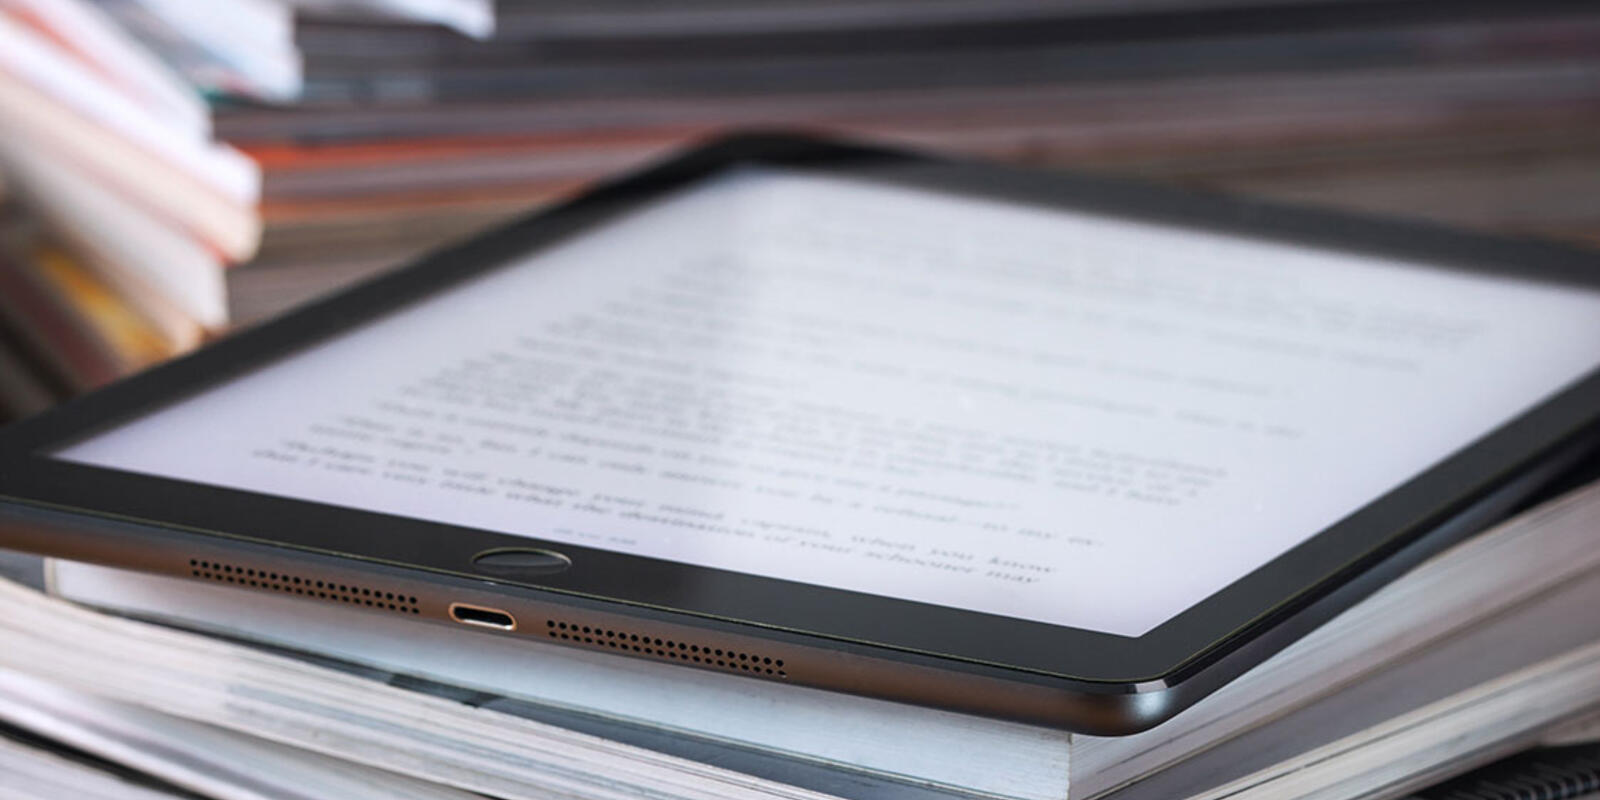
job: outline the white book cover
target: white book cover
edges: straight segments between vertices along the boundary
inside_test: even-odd
[[[169,61],[190,80],[208,90],[243,95],[274,102],[291,101],[300,95],[303,80],[301,58],[293,42],[292,8],[277,0],[229,0],[223,4],[212,0],[100,0],[103,7]]]
[[[6,172],[16,195],[28,203],[55,235],[84,257],[86,263],[120,290],[125,283],[134,283],[141,292],[157,295],[202,328],[215,330],[227,325],[228,313],[223,261],[195,239],[166,225],[145,210],[106,190],[73,165],[42,158],[11,138],[0,138],[0,169]]]
[[[259,198],[261,177],[256,163],[237,151],[184,129],[140,103],[65,50],[7,16],[0,13],[0,69],[29,84],[88,122],[113,132],[215,194],[218,198],[246,208],[254,205]]]
[[[211,137],[210,109],[195,89],[133,39],[99,8],[86,0],[6,0],[0,3],[0,9],[46,29],[67,44],[78,58],[88,64],[103,78],[134,98],[176,131],[192,139],[207,140]]]

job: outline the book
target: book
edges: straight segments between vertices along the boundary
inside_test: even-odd
[[[108,285],[59,246],[48,243],[41,243],[34,248],[32,260],[39,275],[55,294],[91,329],[91,333],[116,355],[120,372],[127,374],[184,352],[195,344],[186,338],[170,337],[120,296]]]
[[[260,222],[251,208],[261,188],[256,164],[229,147],[175,134],[170,124],[146,110],[114,86],[110,86],[61,49],[33,35],[6,16],[0,15],[0,104],[18,149],[26,149],[31,158],[57,160],[72,164],[166,224],[191,235],[225,259],[235,261],[251,256],[260,237]]]
[[[215,138],[211,102],[230,97],[279,103],[299,96],[301,64],[296,42],[296,16],[382,21],[385,28],[421,22],[450,27],[458,36],[486,37],[495,25],[492,0],[241,0],[221,6],[209,0],[6,0],[0,3],[0,122],[7,134],[0,142],[0,178],[9,204],[44,225],[49,250],[7,253],[38,301],[46,288],[51,301],[40,309],[10,310],[10,339],[27,341],[24,365],[42,375],[6,378],[7,401],[0,422],[35,408],[49,397],[28,387],[30,383],[60,384],[73,394],[189,350],[231,325],[222,268],[251,259],[260,245],[262,174],[254,158]]]
[[[130,299],[153,312],[151,319],[171,318],[160,306],[170,308],[203,330],[219,330],[228,320],[222,260],[201,242],[168,225],[117,193],[105,191],[91,176],[66,163],[36,156],[13,140],[0,141],[0,166],[7,174],[16,197],[44,222],[52,235],[84,257],[84,263]],[[180,325],[170,322],[164,327],[178,334]]]
[[[451,699],[391,686],[330,668],[220,640],[84,610],[8,581],[0,581],[0,600],[10,612],[0,617],[0,632],[9,646],[0,650],[0,667],[76,690],[420,780],[509,800],[530,800],[634,797],[812,800],[826,795],[630,746]]]
[[[1064,732],[774,683],[728,680],[723,676],[544,644],[509,642],[449,628],[412,625],[315,604],[284,602],[280,596],[240,597],[224,588],[169,579],[162,583],[118,570],[59,562],[53,567],[55,591],[62,596],[139,617],[266,643],[317,658],[405,676],[402,685],[432,684],[480,694],[479,704],[492,708],[531,707],[562,712],[563,718],[614,724],[593,729],[627,742],[639,731],[668,732],[676,741],[647,740],[682,756],[717,743],[823,767],[836,764],[858,779],[899,784],[908,776],[920,783],[1005,797],[1048,798],[1066,785],[1068,736]],[[199,603],[224,613],[203,621],[156,612]],[[257,621],[248,635],[227,619],[245,614]],[[231,605],[248,597],[248,607]],[[771,724],[776,713],[784,724]]]
[[[474,795],[211,726],[79,692],[75,692],[17,674],[0,672],[0,720],[10,720],[15,728],[26,728],[34,738],[87,754],[161,783],[220,800],[263,800],[267,798],[300,797],[385,800],[389,798],[412,800],[468,800]],[[21,769],[21,773],[64,789],[62,784],[82,779],[77,770],[65,769],[60,759],[47,759],[33,770]]]
[[[127,780],[106,771],[40,747],[34,747],[0,736],[0,775],[5,775],[5,788],[10,796],[19,800],[49,800],[62,797],[72,797],[81,800],[176,800],[181,796]]]
[[[1197,757],[1152,774],[1110,796],[1120,800],[1142,800],[1178,796],[1201,800],[1243,796],[1256,799],[1394,797],[1542,741],[1553,727],[1594,712],[1592,658],[1600,633],[1589,620],[1597,581],[1591,576],[1578,586],[1536,599],[1524,609],[1497,617],[1468,635],[1435,645],[1376,676],[1371,676],[1259,729],[1221,743]]]
[[[225,12],[206,0],[101,0],[99,5],[191,82],[209,93],[235,95],[270,102],[287,102],[299,96],[302,72],[300,57],[293,43],[292,9],[274,0],[238,0],[227,5]]]
[[[607,722],[619,730],[670,732],[648,740],[656,746],[702,753],[707,742],[777,756],[779,766],[766,776],[792,780],[784,761],[827,767],[882,781],[905,781],[976,796],[1065,800],[1069,798],[1276,797],[1302,790],[1304,774],[1322,774],[1330,798],[1351,797],[1435,770],[1458,769],[1535,739],[1545,728],[1600,702],[1593,642],[1600,641],[1600,622],[1585,611],[1600,603],[1600,491],[1597,484],[1530,511],[1430,561],[1173,721],[1132,737],[1089,737],[775,684],[734,679],[536,642],[524,643],[276,595],[64,562],[54,564],[52,587],[59,596],[123,614],[277,647],[472,692],[479,703],[530,704]],[[787,725],[771,725],[773,709],[782,708]]]
[[[71,392],[94,387],[181,353],[187,342],[169,337],[89,270],[24,219],[0,220],[0,283],[8,289],[0,300],[0,316],[31,354],[31,360],[53,365],[47,368],[56,382],[66,385]]]
[[[59,294],[54,286],[40,273],[0,253],[0,314],[38,354],[50,362],[57,376],[76,390],[83,390],[108,383],[123,373],[117,354],[74,312],[69,299]]]
[[[191,349],[228,322],[222,267],[253,254],[260,236],[260,170],[248,156],[213,140],[209,108],[197,92],[124,31],[101,7],[83,0],[10,0],[0,5],[0,120],[9,135],[0,140],[0,169],[7,187],[8,215],[30,229],[25,242],[8,233],[6,280],[12,291],[5,308],[12,340],[23,343],[25,365],[42,373],[34,381],[56,386],[70,396]],[[31,393],[18,408],[36,406],[37,393]]]
[[[299,14],[347,19],[379,19],[438,24],[479,40],[494,31],[495,17],[491,0],[237,0],[222,14],[209,0],[100,0],[101,6],[195,84],[210,93],[272,103],[290,103],[300,98],[303,82],[303,63],[295,42],[295,16]]]
[[[57,42],[100,78],[116,86],[151,113],[195,139],[209,139],[211,135],[210,110],[195,90],[167,68],[160,60],[126,36],[111,18],[94,5],[78,2],[52,2],[48,0],[9,0],[0,11],[20,23],[29,26]]]
[[[507,214],[551,200],[572,186],[730,125],[794,126],[1035,165],[1086,168],[1215,187],[1295,201],[1408,215],[1488,229],[1593,240],[1593,174],[1594,56],[1600,21],[1593,9],[1551,6],[1463,10],[1383,1],[1346,9],[1276,3],[1241,11],[1235,3],[916,3],[842,0],[815,4],[696,2],[690,10],[630,2],[502,3],[494,37],[482,42],[427,28],[320,21],[302,22],[295,38],[306,59],[306,89],[297,111],[243,106],[224,110],[218,126],[236,145],[271,164],[264,208],[275,238],[293,242],[309,220],[390,227],[395,220],[422,227],[471,203]],[[275,272],[259,299],[248,284],[237,293],[253,318],[318,292],[318,272],[312,262],[277,260],[288,248],[271,248],[254,266]],[[351,261],[377,264],[362,233],[351,240]],[[321,259],[344,261],[342,243],[322,240]],[[382,255],[395,264],[428,248],[421,243]],[[305,288],[280,292],[293,279]]]
[[[321,755],[313,751],[79,690],[65,689],[40,679],[0,670],[0,738],[6,725],[98,759],[114,758],[117,767],[215,798],[276,797],[275,791],[294,786],[310,796],[455,798],[448,787]],[[1539,706],[1572,712],[1570,701],[1593,693],[1595,648],[1591,645],[1512,673],[1406,713],[1287,762],[1268,774],[1251,774],[1244,780],[1206,790],[1208,776],[1240,771],[1239,757],[1269,758],[1297,743],[1247,741],[1226,743],[1171,775],[1158,790],[1112,797],[1398,797],[1407,787],[1430,783],[1438,773],[1459,770],[1532,740],[1528,735],[1499,740],[1493,748],[1423,770],[1415,760],[1417,740],[1454,743],[1454,736],[1500,735],[1498,726],[1482,724],[1485,714],[1502,723]],[[406,675],[385,678],[393,685],[522,718],[549,718],[550,714],[480,692],[439,686]],[[857,798],[892,796],[905,798],[996,797],[992,794],[957,794],[918,782],[895,785],[837,778],[828,786],[835,795]],[[1589,608],[1596,601],[1600,580],[1590,579],[1585,593],[1567,593],[1565,603],[1544,604],[1546,612]],[[1515,614],[1499,623],[1527,630],[1550,619]],[[945,754],[983,769],[982,751],[963,750]],[[1440,659],[1415,665],[1410,682],[1438,671]],[[1306,723],[1337,722],[1349,712],[1335,708]],[[1576,695],[1550,690],[1557,683],[1591,688]],[[811,732],[818,739],[834,735],[839,728],[827,726]],[[325,694],[313,693],[318,707],[334,702]],[[380,676],[369,669],[354,671],[369,681]],[[558,727],[579,727],[556,716]],[[1445,652],[1443,659],[1458,659],[1461,652]],[[774,716],[769,711],[761,719],[771,727]],[[318,794],[314,789],[331,787],[338,791]],[[246,697],[259,693],[240,687]],[[915,728],[903,729],[915,739]]]

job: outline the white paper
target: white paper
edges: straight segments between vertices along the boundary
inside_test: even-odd
[[[776,681],[749,680],[642,658],[628,658],[521,637],[486,636],[453,624],[420,624],[416,619],[376,614],[344,605],[81,563],[54,562],[52,590],[64,599],[228,636],[250,639],[355,663],[640,726],[851,771],[986,796],[1034,800],[1063,800],[1068,796],[1069,734],[1063,731],[816,689]]]
[[[289,798],[340,798],[344,800],[481,800],[481,796],[408,778],[194,721],[166,715],[136,705],[63,688],[8,670],[0,670],[0,719],[35,734],[214,800],[285,800]],[[5,788],[5,777],[0,775],[0,789]],[[78,797],[68,792],[53,797]]]
[[[206,636],[108,616],[72,606],[0,578],[0,602],[9,612],[0,616],[0,666],[63,687],[400,775],[504,800],[836,800],[830,795],[798,788],[397,687]]]
[[[718,179],[276,364],[61,452],[70,460],[390,513],[1116,634],[1140,635],[1321,530],[1600,364],[1600,294],[1209,233],[815,175],[750,170]]]

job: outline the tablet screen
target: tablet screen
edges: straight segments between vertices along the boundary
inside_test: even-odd
[[[750,167],[720,175],[319,344],[57,452],[72,461],[1125,636],[1141,635],[1416,475],[1600,365],[1600,293],[1149,223],[805,172]]]

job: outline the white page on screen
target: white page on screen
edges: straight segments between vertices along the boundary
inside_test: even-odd
[[[729,174],[58,453],[68,460],[1128,636],[1140,635],[1291,548],[1600,364],[1600,294],[1210,233],[813,174],[747,169]]]

